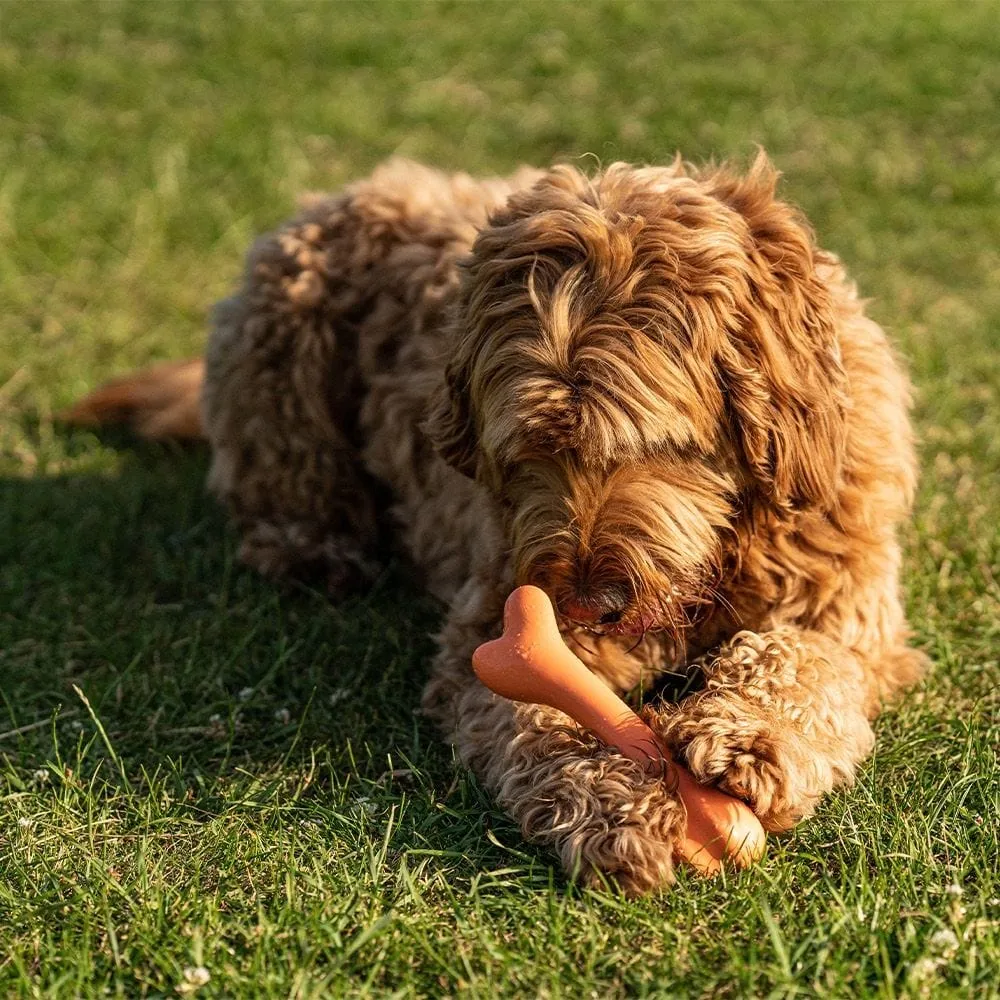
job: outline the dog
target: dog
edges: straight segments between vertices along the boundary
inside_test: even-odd
[[[552,847],[571,876],[640,894],[675,879],[674,844],[686,821],[672,788],[546,707],[508,702],[484,689],[471,672],[471,652],[499,632],[503,601],[515,584],[534,583],[552,597],[566,642],[611,688],[644,698],[643,718],[696,777],[748,802],[768,831],[784,831],[812,813],[825,792],[849,783],[873,745],[872,721],[886,698],[919,677],[925,659],[912,647],[900,600],[898,527],[910,513],[916,475],[907,378],[836,256],[819,248],[804,218],[777,194],[778,173],[762,152],[749,168],[612,165],[589,176],[570,164],[483,181],[395,159],[336,195],[311,199],[298,217],[252,247],[240,290],[217,307],[205,359],[152,369],[101,388],[65,414],[74,423],[126,421],[148,436],[206,436],[213,451],[209,483],[241,528],[241,561],[272,577],[318,573],[335,596],[373,579],[388,534],[448,608],[422,706],[529,839]],[[687,675],[695,688],[676,701],[655,697],[658,680]]]

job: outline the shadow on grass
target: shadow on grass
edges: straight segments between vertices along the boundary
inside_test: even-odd
[[[294,775],[313,769],[318,778],[294,794],[301,800],[408,802],[407,825],[420,849],[452,855],[493,849],[482,842],[490,804],[475,782],[458,767],[431,724],[416,712],[441,608],[419,590],[406,566],[394,563],[370,591],[333,606],[320,591],[268,582],[234,562],[237,534],[203,486],[209,458],[205,449],[142,444],[114,433],[100,435],[100,460],[80,471],[0,478],[0,685],[5,711],[0,751],[20,773],[75,755],[77,770],[97,772],[106,753],[95,723],[75,689],[83,692],[132,785],[140,788],[150,774],[169,774],[171,783],[192,787],[200,811],[221,811],[234,785],[264,782],[279,797]],[[64,458],[89,454],[71,432],[62,443]],[[517,833],[501,816],[494,816],[501,841],[518,845]]]

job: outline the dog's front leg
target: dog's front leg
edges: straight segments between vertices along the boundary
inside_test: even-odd
[[[870,752],[875,738],[868,718],[878,706],[870,667],[851,651],[823,635],[789,626],[760,633],[742,632],[700,662],[707,686],[675,706],[649,712],[646,719],[699,780],[716,785],[748,802],[768,830],[786,830],[811,813],[822,796],[838,785],[851,783],[858,763]]]
[[[683,808],[661,779],[649,776],[642,767],[580,732],[571,719],[549,707],[512,703],[491,693],[474,677],[470,655],[479,644],[499,634],[503,594],[485,586],[477,592],[473,584],[457,601],[440,636],[441,647],[424,698],[424,710],[438,720],[462,757],[517,822],[527,839],[553,847],[569,874],[587,883],[599,883],[604,877],[631,892],[643,892],[673,880],[673,844],[686,822]]]

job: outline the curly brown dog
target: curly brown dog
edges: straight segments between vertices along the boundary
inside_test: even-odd
[[[885,696],[918,677],[923,657],[911,649],[899,598],[897,526],[910,510],[916,471],[908,416],[909,388],[882,331],[865,313],[837,258],[817,248],[803,218],[775,195],[776,173],[762,154],[745,176],[727,168],[613,166],[591,178],[569,165],[482,182],[395,160],[336,196],[312,201],[298,218],[253,247],[241,291],[218,307],[205,361],[162,367],[101,389],[70,412],[71,419],[126,419],[149,435],[206,433],[214,452],[209,482],[242,528],[241,559],[268,575],[321,571],[334,593],[362,583],[375,572],[380,533],[390,529],[449,611],[422,704],[529,838],[555,847],[567,869],[584,879],[612,878],[635,892],[673,879],[673,841],[685,817],[670,789],[548,708],[506,702],[481,687],[469,667],[473,648],[498,633],[503,599],[516,583],[543,586],[558,608],[567,643],[618,691],[646,690],[667,672],[699,674],[701,688],[678,702],[646,705],[645,717],[697,777],[746,800],[769,830],[785,830],[812,812],[823,793],[848,782],[874,742],[871,721]]]

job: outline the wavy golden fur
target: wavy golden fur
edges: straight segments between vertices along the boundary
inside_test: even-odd
[[[670,882],[682,807],[667,787],[546,708],[508,703],[483,689],[470,670],[471,651],[498,631],[503,598],[515,583],[535,582],[554,598],[569,642],[592,669],[619,690],[650,689],[665,672],[689,672],[701,687],[676,703],[654,698],[645,716],[697,776],[747,800],[769,830],[785,830],[812,811],[823,794],[851,778],[874,742],[870,723],[884,698],[920,674],[899,601],[897,526],[909,513],[915,478],[906,378],[834,256],[819,249],[801,215],[776,195],[776,173],[762,154],[750,169],[613,166],[591,177],[568,165],[482,182],[394,160],[337,196],[313,201],[298,218],[254,246],[241,290],[218,308],[205,366],[201,415],[214,454],[209,483],[242,526],[242,559],[268,574],[321,572],[334,593],[371,578],[384,537],[393,537],[449,607],[423,705],[530,838],[554,846],[567,869],[584,879],[610,877],[635,892]],[[128,382],[118,384],[103,415],[148,421],[148,378],[129,407]],[[102,418],[99,393],[77,413]]]

